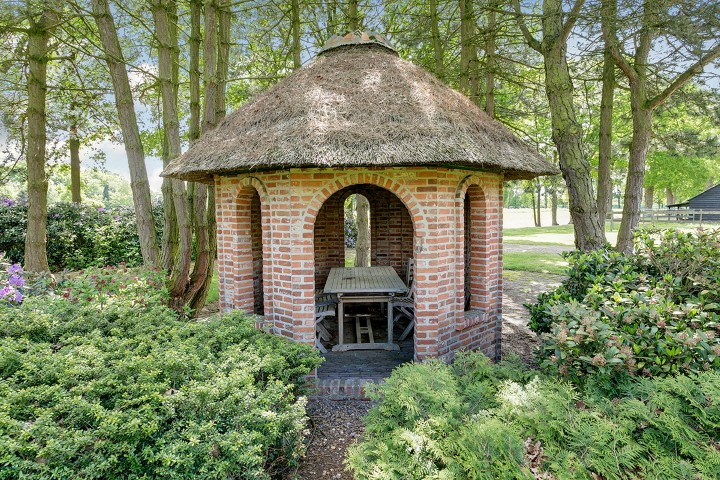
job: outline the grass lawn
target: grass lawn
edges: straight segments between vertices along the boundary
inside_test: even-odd
[[[535,252],[509,252],[503,254],[503,265],[505,270],[514,271],[522,271],[546,273],[565,275],[568,263],[558,254]]]
[[[535,245],[552,245],[574,247],[574,234],[573,225],[566,224],[557,226],[535,227],[509,228],[503,229],[503,243],[510,244]],[[606,237],[610,243],[615,243],[617,236],[617,228],[611,232],[606,224]]]
[[[206,303],[208,304],[219,301],[219,297],[218,276],[217,267],[215,267],[213,273],[213,277],[212,277],[208,292]]]
[[[574,246],[574,236],[573,225],[566,224],[555,226],[511,228],[507,228],[503,230],[503,242],[507,244],[540,245]],[[646,222],[641,224],[641,227],[649,228],[653,226],[666,229],[670,228],[688,231],[695,231],[700,225],[689,223],[675,223],[661,222],[654,224]],[[617,231],[619,227],[619,222],[616,222],[611,232],[609,222],[605,226],[607,241],[614,245],[617,239]],[[704,223],[701,228],[708,229],[720,228],[720,223]]]

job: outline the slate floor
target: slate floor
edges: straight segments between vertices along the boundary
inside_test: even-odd
[[[325,361],[317,371],[317,379],[346,379],[350,378],[379,379],[388,377],[393,369],[402,364],[413,360],[414,353],[412,335],[400,344],[400,350],[396,351],[374,350],[355,350],[344,352],[331,352],[332,345],[337,344],[337,321],[333,318],[327,322],[328,328],[333,337],[332,341],[325,343],[329,351],[323,355]],[[376,342],[387,342],[387,320],[380,311],[371,320],[374,337]],[[344,328],[344,339],[346,343],[356,343],[356,337],[354,320],[345,319]],[[396,342],[407,323],[404,319],[396,325],[394,331],[394,338]],[[367,343],[367,338],[363,335],[363,341]]]

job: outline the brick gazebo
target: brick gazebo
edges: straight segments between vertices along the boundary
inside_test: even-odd
[[[492,358],[498,358],[501,334],[503,181],[557,173],[556,169],[477,106],[421,68],[400,58],[381,36],[359,32],[331,39],[316,59],[233,113],[166,168],[163,176],[214,184],[215,188],[221,309],[239,309],[263,316],[276,334],[310,344],[315,343],[315,290],[323,286],[331,267],[344,265],[343,201],[351,194],[362,194],[370,201],[371,265],[392,265],[402,278],[410,258],[414,258],[416,287],[414,345],[415,358],[450,357],[459,349],[479,349]]]

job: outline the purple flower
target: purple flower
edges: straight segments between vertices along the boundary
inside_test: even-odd
[[[11,287],[7,286],[0,289],[0,298],[3,298],[13,291],[13,290]]]
[[[53,218],[58,218],[61,216],[57,213],[56,212],[53,216],[55,217]]]
[[[8,273],[12,275],[19,274],[23,272],[22,266],[18,263],[15,264],[11,265],[10,265],[7,270]]]
[[[17,287],[19,288],[24,286],[24,280],[20,275],[14,274],[9,279],[9,284],[12,286]]]
[[[107,211],[105,208],[101,207],[100,207],[96,210],[100,213],[103,213]]]
[[[23,298],[22,294],[18,291],[16,291],[14,297],[14,301],[17,303],[21,303],[23,299]]]
[[[3,198],[3,204],[7,206],[11,206],[15,205],[16,202],[9,198],[5,198],[4,200]]]

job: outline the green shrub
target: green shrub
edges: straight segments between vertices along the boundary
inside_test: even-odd
[[[123,262],[133,267],[142,263],[134,210],[130,207],[99,208],[84,204],[58,203],[48,207],[47,222],[47,250],[48,260],[51,270],[56,271],[67,269],[76,270],[92,266],[116,265]],[[27,227],[27,204],[7,200],[0,203],[0,251],[4,251],[12,262],[23,263],[25,234]],[[161,231],[162,205],[155,205],[153,211],[158,232]]]
[[[184,321],[163,304],[163,277],[158,271],[121,269],[91,270],[60,286],[60,295],[27,298],[20,306],[0,306],[0,478],[268,478],[296,461],[303,451],[302,435],[306,421],[304,401],[297,384],[322,361],[311,348],[257,331],[250,319],[237,312],[201,321]]]
[[[608,397],[602,388],[603,380],[592,376],[584,393],[567,383],[532,375],[517,364],[491,365],[481,354],[461,354],[454,365],[432,362],[402,366],[372,395],[379,402],[365,418],[366,430],[361,440],[350,448],[347,463],[358,479],[523,479],[546,478],[570,479],[679,478],[714,479],[720,475],[720,451],[717,447],[720,436],[720,376],[715,372],[686,376],[635,379],[623,385],[614,397]]]
[[[640,231],[636,237],[634,255],[626,256],[607,249],[586,253],[576,252],[568,256],[570,263],[569,276],[560,287],[539,297],[536,305],[530,306],[532,329],[541,335],[541,366],[581,383],[588,372],[603,375],[612,383],[621,383],[625,376],[643,375],[652,376],[720,369],[720,232],[700,232],[693,234],[675,231]]]

